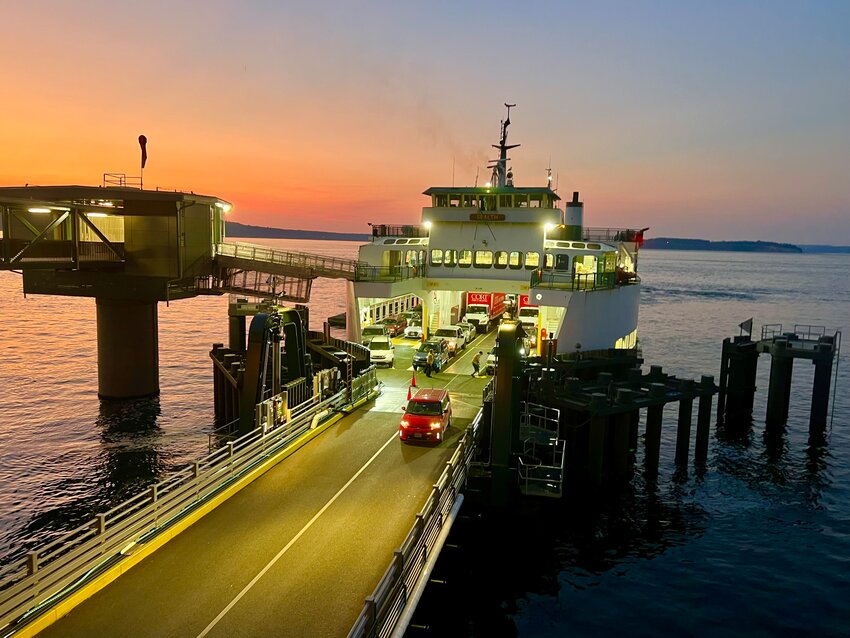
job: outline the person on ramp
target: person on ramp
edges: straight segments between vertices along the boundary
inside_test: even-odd
[[[434,367],[435,358],[433,349],[430,349],[427,355],[425,368],[426,376],[430,378]]]
[[[480,370],[480,361],[483,351],[479,351],[472,357],[472,363],[473,371],[471,376],[476,378],[479,374]]]

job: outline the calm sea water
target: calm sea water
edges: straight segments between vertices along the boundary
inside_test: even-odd
[[[599,636],[613,634],[682,636],[691,635],[850,635],[850,366],[844,357],[838,368],[833,422],[824,446],[809,446],[807,424],[813,366],[798,362],[794,370],[794,393],[787,432],[778,440],[765,439],[763,425],[769,362],[765,357],[760,364],[754,429],[748,438],[731,442],[712,437],[707,472],[673,477],[671,439],[662,444],[662,478],[654,491],[637,479],[626,493],[593,508],[541,507],[534,520],[509,522],[490,533],[499,548],[482,541],[480,557],[475,555],[461,622],[446,629],[460,635]],[[199,298],[160,306],[161,397],[152,400],[100,403],[97,399],[94,300],[56,297],[22,297],[19,276],[0,272],[0,428],[0,561],[41,543],[206,452],[212,417],[212,386],[208,353],[212,342],[227,340],[227,298]],[[736,324],[752,316],[756,323],[811,324],[846,328],[850,314],[850,290],[845,280],[850,264],[848,255],[784,255],[643,251],[639,266],[644,284],[639,331],[645,360],[681,377],[718,374],[721,340],[738,332]],[[318,280],[313,288],[312,319],[316,322],[344,310],[344,283]],[[259,240],[274,245],[332,255],[355,256],[356,243],[279,240]]]

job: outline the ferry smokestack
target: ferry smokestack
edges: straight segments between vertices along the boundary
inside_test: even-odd
[[[566,204],[565,216],[566,238],[573,241],[582,239],[583,219],[583,204],[579,198],[579,192],[575,191],[571,201]]]

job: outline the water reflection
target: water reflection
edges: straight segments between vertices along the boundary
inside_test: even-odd
[[[78,471],[73,475],[66,475],[38,487],[37,500],[53,504],[51,508],[33,512],[21,529],[13,531],[3,539],[5,550],[0,563],[5,563],[20,557],[26,552],[42,545],[83,524],[159,480],[167,469],[167,460],[161,452],[162,434],[158,421],[161,412],[159,397],[142,399],[101,401],[95,425],[99,434],[100,446],[89,456],[78,459],[76,463],[86,463],[85,471]]]
[[[430,635],[451,636],[516,636],[517,629],[511,617],[521,610],[529,596],[563,597],[563,592],[588,590],[598,586],[607,578],[621,576],[638,560],[651,559],[703,535],[709,523],[709,515],[701,506],[686,502],[687,490],[644,483],[639,476],[628,486],[602,494],[573,496],[560,501],[523,499],[510,511],[476,510],[464,504],[465,517],[452,531],[446,556],[441,558],[430,585],[412,624],[431,628]],[[449,614],[445,613],[445,600],[470,602]]]

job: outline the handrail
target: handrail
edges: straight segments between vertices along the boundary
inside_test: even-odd
[[[396,282],[428,275],[426,265],[414,266],[371,266],[360,262],[357,267],[354,280],[358,282]]]
[[[632,277],[624,278],[615,272],[607,273],[589,273],[583,274],[545,270],[536,270],[532,272],[530,283],[531,288],[537,288],[580,291],[612,289],[622,285],[628,285],[640,283],[640,279],[636,274]]]
[[[445,521],[451,511],[456,499],[466,482],[467,474],[478,438],[483,409],[481,409],[468,427],[445,469],[433,487],[431,494],[420,512],[416,514],[413,526],[399,549],[394,552],[394,556],[372,595],[367,598],[363,608],[349,633],[347,638],[361,638],[390,635],[408,603],[416,583],[427,563]]]
[[[244,243],[221,243],[215,245],[215,254],[228,257],[247,259],[308,270],[312,270],[312,276],[319,276],[352,279],[359,263],[355,260],[343,258],[276,249],[271,247]]]
[[[47,609],[54,603],[119,561],[229,485],[233,483],[279,452],[314,426],[314,419],[326,416],[369,395],[379,387],[375,367],[370,367],[352,383],[350,400],[345,389],[316,404],[312,408],[278,427],[261,426],[222,447],[57,539],[17,560],[0,567],[0,633],[27,622]]]

